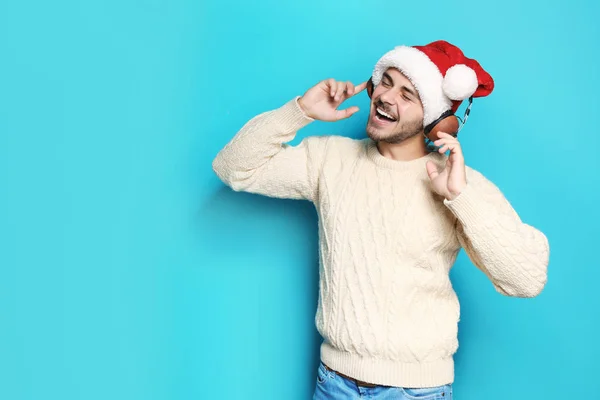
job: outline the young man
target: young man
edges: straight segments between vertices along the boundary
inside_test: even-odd
[[[476,61],[465,57],[460,49],[442,40],[423,46],[399,46],[384,55],[374,67],[369,117],[366,129],[368,138],[358,140],[337,136],[308,137],[296,146],[288,145],[298,130],[315,120],[335,121],[352,116],[359,108],[337,110],[343,101],[367,88],[367,82],[357,86],[329,78],[277,109],[253,117],[219,153],[212,164],[218,177],[236,191],[244,191],[280,198],[305,199],[314,203],[319,216],[320,260],[319,298],[315,321],[323,340],[314,399],[344,399],[370,395],[373,399],[451,398],[454,375],[453,355],[456,351],[459,304],[448,274],[462,247],[474,264],[489,277],[497,291],[507,296],[532,297],[540,293],[546,282],[550,246],[544,234],[523,222],[498,188],[480,173],[466,165],[457,137],[441,132],[434,139],[437,151],[427,146],[425,138],[441,116],[454,113],[464,99],[488,95],[494,87],[493,80]]]

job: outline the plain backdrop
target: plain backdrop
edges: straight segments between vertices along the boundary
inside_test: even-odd
[[[358,1],[102,0],[1,0],[0,9],[0,400],[309,399],[313,393],[321,340],[314,325],[318,283],[316,211],[310,203],[234,192],[220,182],[210,167],[215,155],[253,115],[279,107],[321,80],[332,77],[357,83],[367,80],[377,59],[398,44],[420,45],[442,38],[458,45],[495,77],[496,88],[490,97],[477,99],[461,135],[466,161],[498,185],[526,223],[536,226],[548,236],[551,248],[548,285],[537,299],[510,299],[495,292],[489,280],[461,253],[450,275],[462,305],[454,391],[456,399],[600,399],[599,286],[598,233],[600,195],[597,146],[599,6],[595,0],[524,2],[515,0],[446,2]],[[292,144],[309,135],[335,134],[363,138],[368,100],[365,92],[348,102],[362,108],[353,118],[335,124],[316,122],[300,131]]]

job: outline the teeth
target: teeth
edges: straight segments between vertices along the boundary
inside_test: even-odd
[[[394,118],[390,115],[384,112],[382,109],[378,108],[377,107],[377,112],[378,112],[384,116],[390,119],[395,120],[395,118]]]

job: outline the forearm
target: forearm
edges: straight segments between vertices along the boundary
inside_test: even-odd
[[[245,124],[217,155],[212,163],[213,169],[220,179],[232,187],[242,183],[270,159],[283,149],[282,144],[291,141],[295,136],[297,131],[312,121],[312,120],[304,115],[294,99],[277,109],[257,115]]]
[[[549,260],[549,245],[546,236],[539,230],[522,222],[518,215],[504,196],[492,183],[479,176],[474,176],[457,198],[451,201],[446,200],[445,203],[457,218],[460,239],[463,246],[476,265],[486,273],[500,292],[507,295],[519,297],[533,297],[540,293],[547,280],[547,268]]]
[[[295,147],[286,143],[295,137],[297,131],[314,120],[306,116],[295,98],[278,109],[261,114],[249,121],[217,155],[213,162],[213,169],[222,181],[236,191],[244,191],[278,198],[316,200],[318,193],[318,176],[326,151],[328,136],[313,136],[305,138]]]

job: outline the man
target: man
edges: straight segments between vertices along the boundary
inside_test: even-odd
[[[323,340],[314,399],[347,399],[362,396],[376,399],[451,398],[454,375],[453,356],[457,349],[458,301],[448,274],[462,247],[474,264],[489,277],[497,291],[507,296],[536,297],[546,284],[549,247],[545,234],[523,222],[498,188],[480,173],[466,165],[458,138],[443,132],[436,133],[433,144],[438,147],[432,151],[426,140],[440,118],[454,113],[463,99],[488,95],[493,89],[493,80],[476,61],[465,57],[460,49],[442,40],[421,47],[399,46],[383,56],[375,66],[370,82],[372,90],[366,139],[356,140],[339,136],[307,137],[296,146],[288,145],[298,130],[314,120],[335,121],[352,116],[359,108],[337,109],[346,99],[366,89],[368,82],[357,85],[328,79],[277,109],[253,117],[217,155],[212,167],[220,179],[236,191],[245,191],[280,198],[305,199],[313,202],[318,212],[320,245],[319,298],[315,321]]]

